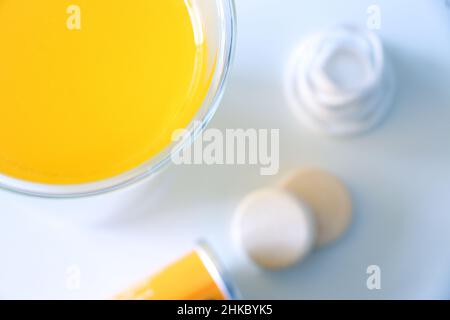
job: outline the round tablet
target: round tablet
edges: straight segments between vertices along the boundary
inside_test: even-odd
[[[233,235],[238,244],[255,263],[262,267],[275,270],[291,266],[298,262],[310,252],[315,242],[315,227],[314,216],[308,207],[288,192],[277,189],[264,189],[251,194],[244,199],[237,210],[233,226]]]
[[[345,232],[351,222],[352,208],[350,195],[344,184],[336,177],[322,170],[310,168],[298,171],[289,176],[281,182],[281,187],[303,200],[311,209],[314,213],[316,221],[317,234],[316,245],[321,246],[333,242]]]

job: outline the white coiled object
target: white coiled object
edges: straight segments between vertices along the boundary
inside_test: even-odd
[[[382,120],[391,106],[395,90],[393,73],[386,59],[381,41],[375,33],[366,30],[348,26],[339,26],[326,31],[317,33],[310,36],[302,43],[294,53],[288,67],[286,87],[288,100],[295,113],[306,126],[329,135],[341,136],[358,134],[370,130]]]

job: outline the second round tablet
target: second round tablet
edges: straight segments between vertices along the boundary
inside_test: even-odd
[[[335,176],[323,170],[311,168],[296,171],[281,182],[280,187],[294,195],[305,202],[313,210],[317,223],[317,245],[320,246],[333,242],[343,234],[347,229],[351,221],[352,213],[352,207],[350,194],[345,185]]]

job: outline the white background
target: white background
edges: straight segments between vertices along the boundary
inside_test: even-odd
[[[108,298],[137,280],[152,273],[193,246],[198,238],[207,239],[218,254],[245,298],[450,298],[450,12],[441,0],[332,1],[268,0],[237,0],[238,22],[238,43],[233,71],[224,100],[211,126],[219,128],[281,128],[281,171],[279,176],[261,177],[257,167],[214,166],[171,167],[156,179],[106,196],[79,200],[40,200],[0,191],[0,298]],[[373,132],[353,139],[334,139],[322,137],[303,129],[291,114],[283,94],[284,69],[290,52],[308,32],[337,23],[348,22],[364,26],[367,18],[366,8],[375,2],[382,10],[381,34],[395,68],[400,87],[393,110],[384,123]],[[254,189],[273,185],[285,172],[306,165],[315,165],[334,172],[349,185],[354,199],[355,219],[349,233],[337,243],[315,253],[298,267],[279,273],[264,272],[250,266],[236,252],[229,235],[229,226],[233,211],[241,198]],[[366,267],[373,264],[380,265],[382,272],[382,290],[371,291],[366,288]],[[70,272],[79,269],[82,274],[79,290],[69,290],[67,281]]]

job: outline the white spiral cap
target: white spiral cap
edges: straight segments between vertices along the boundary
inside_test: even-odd
[[[317,33],[308,37],[295,51],[288,66],[286,86],[286,94],[295,113],[306,126],[326,134],[341,136],[357,134],[370,130],[382,120],[391,106],[395,90],[393,73],[386,59],[381,41],[375,33],[362,29],[346,26],[339,26],[326,31]]]

